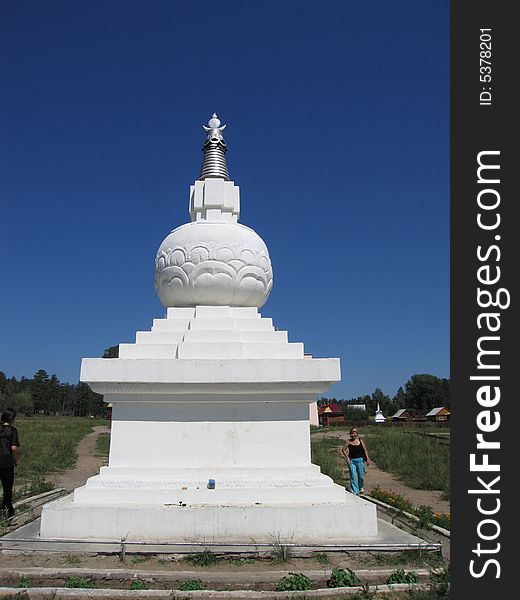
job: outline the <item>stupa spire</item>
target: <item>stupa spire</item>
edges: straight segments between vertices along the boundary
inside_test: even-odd
[[[224,139],[222,133],[227,125],[222,125],[216,114],[217,113],[213,113],[212,117],[208,122],[208,126],[203,126],[204,130],[208,133],[203,148],[204,155],[198,180],[204,180],[208,178],[222,178],[229,182],[229,174],[225,155],[227,147]]]

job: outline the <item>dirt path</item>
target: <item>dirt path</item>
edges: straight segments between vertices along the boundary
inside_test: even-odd
[[[106,464],[106,459],[100,456],[96,456],[96,441],[98,436],[102,433],[109,433],[110,429],[104,426],[95,426],[92,432],[86,435],[79,443],[76,450],[78,455],[78,459],[74,468],[59,474],[53,476],[49,476],[49,480],[53,482],[56,487],[60,487],[70,491],[84,484],[88,478],[99,473],[100,467]]]
[[[450,513],[450,505],[449,501],[443,499],[443,495],[441,491],[418,490],[408,486],[392,475],[378,468],[372,460],[366,471],[365,490],[368,493],[376,487],[380,487],[386,491],[401,495],[407,498],[416,506],[424,505],[432,508],[434,512]],[[313,434],[312,438],[317,440],[326,437],[334,437],[346,440],[348,436],[348,431],[328,431],[326,432]],[[337,448],[338,456],[341,456],[341,448]]]

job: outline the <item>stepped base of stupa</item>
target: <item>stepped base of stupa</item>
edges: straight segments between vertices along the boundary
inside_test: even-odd
[[[338,359],[316,359],[304,354],[302,343],[289,343],[287,332],[276,330],[270,318],[262,318],[255,307],[199,306],[192,308],[169,308],[165,319],[155,319],[150,331],[137,332],[135,344],[120,344],[118,359],[84,359],[80,378],[113,405],[109,464],[71,496],[46,505],[42,511],[41,537],[54,539],[155,541],[160,542],[268,542],[273,539],[307,543],[372,538],[378,536],[375,506],[346,492],[311,462],[309,418],[309,405],[339,377]]]
[[[187,543],[263,543],[339,544],[356,539],[376,539],[378,534],[375,505],[343,491],[343,502],[302,504],[250,505],[192,504],[184,506],[177,504],[149,505],[137,504],[108,504],[95,506],[75,503],[70,496],[45,505],[39,536],[44,539],[57,539],[164,542]]]

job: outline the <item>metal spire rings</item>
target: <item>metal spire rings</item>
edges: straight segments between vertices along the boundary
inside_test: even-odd
[[[199,180],[203,180],[209,178],[222,178],[229,182],[229,176],[227,164],[225,156],[227,149],[222,133],[226,125],[221,126],[221,123],[216,114],[214,113],[208,123],[208,126],[203,126],[204,130],[208,133],[203,148],[204,155],[199,176]]]

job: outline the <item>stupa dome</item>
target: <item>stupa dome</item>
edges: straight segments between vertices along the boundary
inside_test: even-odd
[[[262,307],[272,290],[273,277],[267,246],[254,230],[238,223],[240,209],[239,189],[229,178],[225,155],[227,148],[222,135],[225,125],[221,127],[219,118],[214,114],[205,128],[208,133],[203,149],[204,157],[199,178],[190,189],[190,215],[192,221],[173,230],[164,240],[160,246],[155,259],[155,288],[164,307],[221,306]]]

